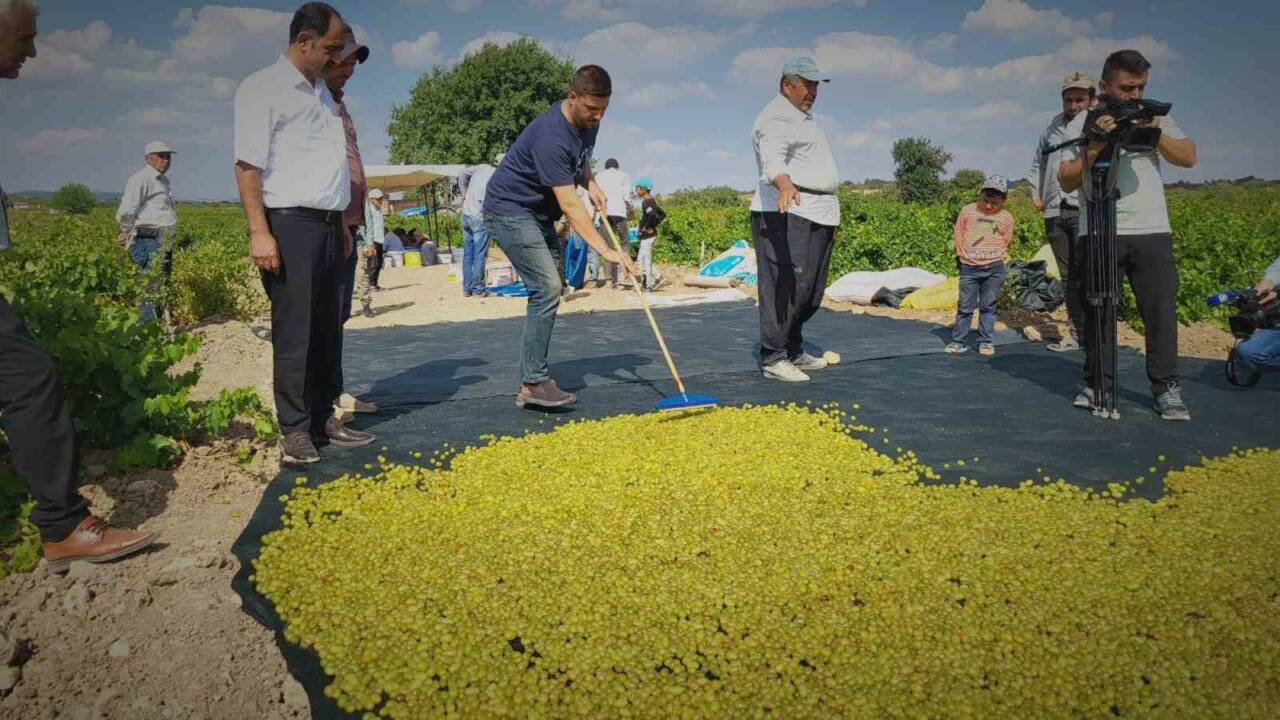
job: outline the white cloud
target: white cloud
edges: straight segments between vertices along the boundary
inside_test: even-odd
[[[186,29],[187,33],[176,38],[172,45],[172,55],[178,62],[195,66],[204,65],[213,61],[233,58],[246,53],[251,57],[263,55],[262,48],[269,48],[272,55],[279,54],[287,44],[291,14],[256,8],[205,5],[194,13],[184,10],[175,24]]]
[[[925,53],[930,54],[949,52],[954,49],[958,37],[958,33],[941,33],[930,38],[923,43],[922,49]]]
[[[491,31],[470,41],[464,45],[459,54],[458,60],[480,50],[487,44],[493,44],[499,47],[504,47],[520,39],[530,36],[508,31]]]
[[[803,54],[812,54],[811,49],[790,47],[768,47],[750,49],[739,53],[732,61],[730,75],[735,81],[745,85],[775,85],[781,76],[781,69],[784,63],[791,58]]]
[[[706,31],[687,26],[652,27],[636,22],[626,22],[609,26],[588,34],[570,48],[572,55],[578,63],[597,63],[607,68],[629,66],[641,62],[648,68],[681,66],[703,58],[717,51],[729,40],[729,33]]]
[[[411,69],[426,69],[442,63],[443,59],[440,50],[440,34],[435,31],[428,31],[413,41],[396,41],[392,46],[393,61],[396,66]]]
[[[715,94],[709,85],[702,81],[676,83],[655,82],[638,88],[628,93],[623,99],[622,104],[631,107],[651,107],[668,103],[684,98],[698,97],[703,98],[714,98]]]
[[[843,0],[701,0],[693,4],[680,0],[530,0],[534,4],[543,8],[559,7],[561,15],[567,19],[617,22],[628,17],[642,17],[657,8],[663,11],[684,10],[695,10],[700,13],[730,17],[753,18],[788,11],[818,10],[841,4],[851,4],[858,8],[864,8],[869,0],[854,0],[850,3]]]
[[[1091,21],[1074,19],[1055,9],[1041,10],[1032,9],[1024,0],[986,0],[979,9],[967,13],[961,25],[963,31],[1020,37],[1050,35],[1067,38],[1092,32],[1093,28]]]
[[[30,152],[38,152],[57,148],[61,149],[81,143],[88,142],[97,142],[102,140],[106,132],[104,128],[88,128],[46,129],[18,142],[19,149]]]

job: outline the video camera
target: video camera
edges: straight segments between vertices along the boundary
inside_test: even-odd
[[[1143,124],[1156,118],[1168,115],[1172,108],[1172,104],[1147,99],[1129,100],[1119,100],[1107,94],[1097,96],[1097,104],[1089,113],[1084,126],[1084,138],[1088,141],[1114,139],[1125,149],[1131,152],[1155,152],[1162,133],[1161,128],[1147,126]],[[1101,116],[1111,116],[1115,121],[1115,127],[1110,133],[1103,131],[1096,123]]]
[[[1206,303],[1211,307],[1218,307],[1228,303],[1236,308],[1236,314],[1229,318],[1230,331],[1237,340],[1245,340],[1252,336],[1257,330],[1280,327],[1280,301],[1273,300],[1265,304],[1260,303],[1260,294],[1253,288],[1242,290],[1224,291],[1208,298]],[[1253,371],[1248,378],[1241,378],[1237,372],[1234,349],[1229,353],[1225,370],[1227,379],[1231,384],[1241,387],[1251,387],[1259,382],[1261,374]]]

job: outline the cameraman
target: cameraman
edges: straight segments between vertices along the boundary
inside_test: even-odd
[[[1237,366],[1247,371],[1260,372],[1271,372],[1280,371],[1280,329],[1272,328],[1263,328],[1256,331],[1233,349]],[[1259,294],[1259,306],[1265,306],[1276,302],[1280,287],[1280,257],[1266,271],[1263,279],[1254,287]]]
[[[1116,228],[1116,255],[1119,268],[1129,279],[1145,329],[1147,371],[1156,407],[1162,419],[1188,421],[1191,415],[1182,400],[1177,375],[1178,336],[1176,297],[1179,281],[1174,257],[1160,159],[1179,167],[1193,168],[1197,161],[1196,146],[1167,115],[1145,124],[1162,129],[1157,152],[1131,152],[1122,148],[1111,172],[1117,173]],[[1099,90],[1117,101],[1142,100],[1151,64],[1135,49],[1113,52],[1105,61]],[[1077,145],[1058,169],[1063,192],[1073,192],[1083,185],[1086,167],[1091,169],[1108,144],[1102,140],[1091,142],[1084,154]],[[1111,373],[1110,345],[1086,343],[1085,388],[1075,399],[1075,406],[1087,408],[1091,405],[1092,382],[1089,359],[1101,352],[1104,372]],[[1065,131],[1068,138],[1082,137],[1087,118],[1096,112],[1078,114]],[[1089,226],[1087,212],[1081,212],[1081,248],[1098,240]],[[1108,134],[1117,127],[1114,118],[1107,115],[1096,119],[1097,128]],[[1086,307],[1086,327],[1091,329],[1096,320],[1096,308]]]

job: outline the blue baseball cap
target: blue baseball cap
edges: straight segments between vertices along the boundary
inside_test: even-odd
[[[642,177],[635,181],[634,186],[637,188],[642,188],[646,190],[652,190],[653,186],[652,182],[648,177]]]
[[[813,82],[830,82],[830,76],[819,68],[815,60],[809,56],[798,56],[786,62],[782,70],[783,75],[794,75]]]

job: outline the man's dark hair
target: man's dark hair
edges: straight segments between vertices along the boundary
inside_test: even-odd
[[[1121,70],[1134,75],[1141,75],[1147,73],[1152,66],[1139,51],[1132,49],[1125,49],[1113,53],[1107,57],[1102,73],[1102,80],[1110,81],[1116,71]]]
[[[605,168],[608,169],[615,168],[619,168],[619,164],[617,160],[613,158],[609,158],[605,163]]]
[[[342,19],[338,11],[327,3],[319,2],[308,2],[299,7],[294,14],[290,24],[289,37],[289,44],[295,44],[300,33],[307,30],[311,31],[317,38],[325,36],[328,32],[332,19],[337,18],[341,23]]]
[[[611,78],[605,69],[597,65],[585,65],[576,70],[573,76],[571,91],[578,95],[585,95],[597,97],[611,97],[612,91]]]

